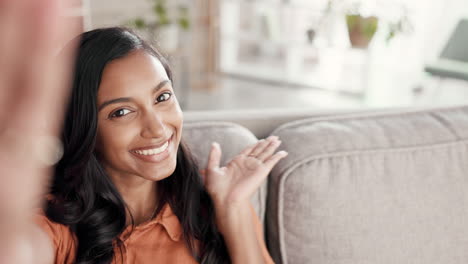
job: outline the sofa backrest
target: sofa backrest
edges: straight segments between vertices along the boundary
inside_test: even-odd
[[[362,109],[334,109],[312,108],[285,108],[263,109],[228,110],[210,111],[192,111],[184,112],[184,120],[188,123],[194,123],[208,121],[213,122],[218,121],[238,124],[246,128],[251,132],[259,139],[266,138],[279,126],[289,122],[310,118],[320,118],[332,116],[346,116],[350,115],[374,113],[375,114],[409,112],[425,110],[427,108],[421,107],[413,107],[411,108],[384,108]]]
[[[352,264],[384,264],[407,263],[418,264],[437,263],[468,264],[468,106],[455,108],[414,111],[398,111],[376,114],[369,113],[306,119],[287,123],[277,128],[272,134],[279,136],[283,143],[281,148],[289,152],[288,157],[280,161],[269,176],[266,224],[270,252],[277,263]]]

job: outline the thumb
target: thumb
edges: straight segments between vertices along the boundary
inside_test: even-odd
[[[213,142],[211,146],[211,148],[208,159],[207,169],[214,169],[219,167],[221,158],[221,150],[220,146],[217,142]]]

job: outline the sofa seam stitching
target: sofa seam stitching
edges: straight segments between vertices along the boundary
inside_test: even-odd
[[[438,112],[446,112],[458,110],[467,110],[467,106],[461,108],[459,107],[436,109],[428,110],[426,109],[413,111],[409,110],[402,112],[394,112],[390,110],[388,112],[368,113],[365,112],[349,114],[342,114],[341,116],[337,116],[313,117],[300,120],[291,121],[280,126],[274,130],[271,134],[275,134],[282,130],[291,129],[295,128],[300,125],[311,124],[322,122],[348,121],[351,120],[361,120],[374,118],[378,117],[383,118],[401,116],[409,116],[425,114],[431,115]]]
[[[428,150],[440,148],[461,144],[468,144],[468,139],[464,139],[462,140],[457,140],[448,142],[429,144],[425,145],[407,146],[398,147],[380,148],[373,148],[361,150],[347,151],[337,151],[332,153],[326,154],[314,154],[313,156],[294,161],[294,164],[305,162],[315,159],[332,158],[344,157],[356,155],[362,155],[375,154],[386,153],[399,152],[421,150]],[[290,167],[288,166],[284,171]]]

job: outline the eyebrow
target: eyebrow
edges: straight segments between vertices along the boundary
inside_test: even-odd
[[[99,106],[98,108],[98,112],[102,110],[105,107],[111,104],[119,103],[124,102],[129,102],[133,99],[130,97],[123,97],[121,98],[112,99],[107,101],[106,101]],[[170,83],[170,80],[165,80],[161,82],[153,89],[153,93],[156,93],[168,83]]]

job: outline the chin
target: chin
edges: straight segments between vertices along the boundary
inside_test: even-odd
[[[146,170],[145,171],[145,172],[139,175],[144,175],[143,178],[153,181],[159,181],[164,179],[170,176],[174,173],[176,167],[175,164],[176,166],[175,160],[174,162],[167,165],[162,168],[154,168]]]
[[[173,174],[171,173],[172,174],[156,175],[148,175],[145,177],[144,178],[150,181],[154,181],[155,182],[166,179],[167,178],[171,176]]]

